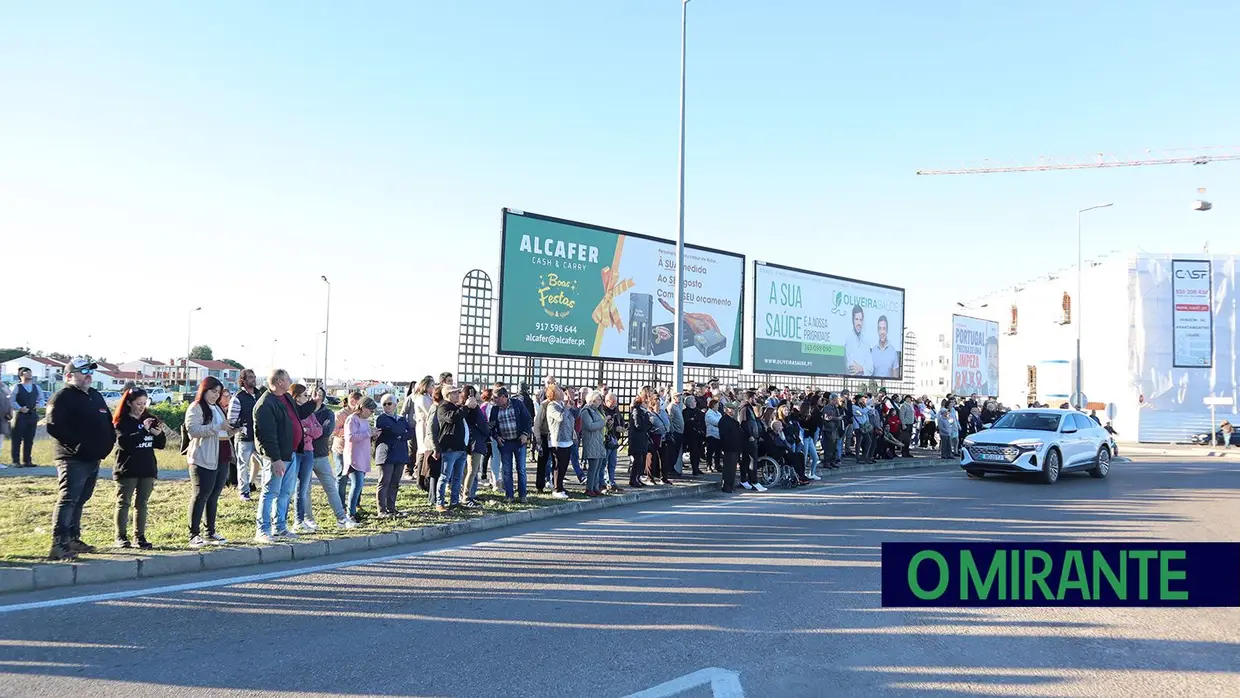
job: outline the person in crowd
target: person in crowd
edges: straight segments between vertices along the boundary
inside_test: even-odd
[[[192,488],[192,497],[189,508],[189,547],[196,549],[208,544],[220,545],[228,542],[216,529],[218,499],[223,490],[228,474],[228,467],[220,450],[222,430],[230,437],[234,430],[228,425],[226,416],[218,403],[224,387],[216,377],[206,376],[200,383],[195,399],[185,412],[185,427],[190,440],[186,454]],[[206,521],[206,536],[201,536],[204,513]]]
[[[481,445],[482,455],[482,461],[479,476],[479,482],[488,482],[493,492],[502,492],[501,465],[498,458],[498,449],[494,436],[490,431],[490,414],[494,407],[496,387],[482,389],[480,396],[479,413],[483,422],[485,422],[488,436],[485,444]]]
[[[428,501],[433,507],[437,494],[436,487],[440,473],[440,461],[434,447],[432,432],[433,416],[442,397],[436,398],[436,388],[433,376],[427,375],[419,381],[411,397],[414,402],[414,411],[415,419],[413,423],[417,442],[416,460],[419,487],[428,493]]]
[[[296,473],[297,481],[294,492],[295,503],[291,505],[295,514],[295,523],[292,529],[294,533],[313,532],[319,530],[313,516],[311,495],[314,479],[314,442],[322,436],[322,424],[315,416],[315,405],[308,387],[300,382],[291,386],[289,394],[297,408],[297,416],[300,422],[294,427],[302,430],[302,441],[300,450],[294,453],[291,471]]]
[[[737,466],[742,454],[745,450],[748,438],[736,416],[738,405],[730,401],[723,404],[723,410],[717,423],[718,431],[718,446],[722,454],[721,481],[722,491],[729,494],[735,492]],[[712,404],[718,407],[718,400],[712,400]]]
[[[738,421],[745,437],[739,461],[739,485],[744,489],[766,491],[757,479],[758,461],[761,435],[765,428],[761,413],[763,409],[764,401],[755,391],[747,391],[739,404],[735,405],[734,416]]]
[[[512,503],[514,498],[514,468],[518,483],[517,493],[522,504],[528,503],[527,491],[526,450],[532,428],[532,418],[527,411],[523,401],[510,399],[507,389],[501,388],[494,392],[495,403],[489,414],[489,432],[493,437],[497,446],[501,463],[501,475],[506,503]]]
[[[10,448],[11,462],[14,467],[35,467],[32,458],[32,449],[39,420],[37,409],[42,399],[42,390],[34,383],[32,370],[26,366],[18,369],[19,383],[13,388],[11,399],[13,415],[11,423]]]
[[[716,471],[722,472],[722,452],[720,448],[718,425],[722,416],[718,400],[714,398],[707,398],[707,410],[704,415],[706,442],[706,464]]]
[[[567,394],[557,386],[550,384],[547,388],[548,399],[544,409],[548,437],[547,442],[552,451],[555,465],[553,497],[557,499],[569,499],[564,484],[570,459],[570,453],[574,438],[574,424],[567,405]]]
[[[797,445],[791,441],[789,437],[793,432],[789,427],[778,419],[771,423],[770,429],[763,436],[762,454],[772,457],[779,462],[792,467],[796,473],[799,484],[807,484],[811,481],[805,475],[804,457]]]
[[[934,406],[930,398],[926,397],[923,401],[922,411],[923,419],[921,430],[919,436],[919,446],[922,448],[937,449],[937,436],[938,432],[937,421],[939,411]]]
[[[856,460],[858,464],[865,464],[870,463],[870,452],[873,441],[873,428],[870,418],[871,408],[867,406],[867,397],[857,395],[853,409],[853,431],[856,436]]]
[[[857,439],[856,430],[855,405],[855,399],[847,389],[840,392],[841,424],[843,437],[837,447],[837,461],[842,463],[845,456],[856,454],[855,443]]]
[[[349,515],[343,504],[344,500],[340,493],[339,476],[330,459],[334,437],[337,415],[326,403],[326,392],[323,385],[314,387],[313,394],[314,411],[311,416],[320,425],[319,436],[313,439],[313,472],[320,484],[336,519],[338,528],[347,529],[356,528],[357,524]],[[309,501],[307,501],[303,523],[309,523],[309,530],[318,530]]]
[[[602,495],[604,476],[607,465],[607,451],[604,440],[604,433],[607,423],[607,419],[603,411],[604,395],[595,389],[587,394],[585,407],[581,410],[580,417],[582,425],[581,440],[583,457],[586,461],[587,469],[586,496],[595,497]]]
[[[3,453],[3,445],[5,437],[11,436],[12,430],[12,426],[11,421],[15,415],[12,408],[12,396],[7,385],[2,381],[0,381],[0,453]],[[0,470],[9,467],[0,461]]]
[[[838,444],[842,436],[842,424],[843,414],[838,393],[830,393],[822,410],[822,425],[820,430],[823,456],[823,466],[829,470],[839,469],[840,465],[838,450]]]
[[[138,387],[125,391],[112,417],[117,439],[116,466],[112,472],[116,485],[115,548],[132,548],[133,544],[127,534],[131,504],[135,512],[134,531],[138,549],[148,550],[154,547],[146,538],[146,528],[148,517],[148,502],[158,476],[157,460],[154,450],[166,448],[167,431],[162,422],[147,411],[149,400],[146,392]]]
[[[244,501],[252,501],[252,491],[256,477],[261,468],[261,460],[257,455],[254,432],[254,408],[264,389],[258,388],[256,373],[250,369],[243,369],[239,376],[240,389],[228,405],[228,422],[236,432],[234,452],[237,465],[237,476],[238,496]]]
[[[337,479],[337,496],[344,505],[348,500],[348,490],[349,480],[344,467],[344,454],[345,444],[344,430],[349,416],[356,413],[360,402],[364,396],[363,392],[355,390],[348,395],[342,408],[336,415],[334,427],[331,434],[331,449],[330,456],[333,473]]]
[[[254,428],[256,448],[261,459],[262,491],[256,518],[256,543],[271,543],[276,538],[297,538],[286,528],[289,503],[297,484],[294,455],[302,450],[304,437],[297,406],[288,394],[292,382],[286,370],[277,368],[268,376],[268,389],[259,397],[254,409]]]
[[[665,465],[664,471],[665,477],[681,477],[682,459],[684,450],[685,426],[684,410],[681,393],[674,393],[670,396],[667,411],[669,429],[665,439],[663,461]]]
[[[650,416],[645,407],[645,397],[639,393],[634,399],[629,410],[627,434],[628,448],[630,459],[629,486],[635,488],[644,486],[640,479],[644,474],[646,459],[646,454],[650,447],[649,433],[651,428]]]
[[[618,493],[624,491],[618,485],[616,478],[616,473],[621,436],[625,430],[623,414],[619,411],[619,401],[616,393],[608,391],[605,395],[602,411],[607,422],[604,428],[603,436],[607,462],[604,479],[606,483],[606,493]]]
[[[802,401],[800,418],[802,433],[802,452],[806,459],[807,477],[812,480],[820,480],[821,478],[817,473],[820,462],[818,450],[818,443],[821,434],[823,413],[819,394],[811,393]]]
[[[409,455],[409,463],[406,467],[405,472],[411,479],[418,481],[418,468],[417,455],[420,450],[417,423],[417,406],[421,398],[417,393],[418,387],[423,381],[427,381],[427,390],[429,390],[431,379],[428,375],[416,383],[411,381],[408,385],[405,397],[398,412],[400,416],[404,418],[411,427],[411,431],[407,445],[407,451]]]
[[[405,417],[397,414],[397,400],[394,394],[388,393],[381,397],[380,402],[381,414],[376,418],[375,426],[378,433],[376,444],[375,463],[381,468],[381,476],[376,498],[379,519],[403,516],[397,509],[397,498],[402,474],[409,461],[408,445],[413,429]]]
[[[581,468],[580,443],[581,426],[580,413],[584,406],[584,392],[579,392],[568,387],[565,391],[565,398],[564,402],[567,413],[566,418],[572,421],[573,427],[573,444],[570,448],[570,463],[578,480],[578,484],[584,484],[586,480],[586,475]]]
[[[670,418],[667,413],[662,398],[658,392],[651,390],[647,400],[647,407],[651,415],[651,421],[652,427],[650,451],[648,455],[648,484],[653,485],[663,484],[668,485],[672,484],[664,465],[663,453],[667,435],[670,430]]]
[[[951,402],[940,410],[937,425],[940,442],[940,458],[949,459],[956,457],[958,450],[959,425],[954,407]]]
[[[437,487],[436,510],[442,514],[450,507],[459,507],[462,479],[457,473],[463,471],[468,441],[467,409],[476,408],[476,400],[465,398],[460,387],[449,384],[440,384],[439,389],[441,400],[437,405],[432,425],[432,437],[435,450],[441,461],[441,469]]]
[[[490,451],[490,438],[489,427],[482,404],[479,400],[477,390],[472,386],[465,386],[463,393],[465,398],[473,403],[473,407],[465,408],[465,420],[468,431],[467,448],[467,456],[464,467],[463,491],[465,499],[463,506],[467,508],[481,508],[482,504],[477,499],[478,482],[485,475],[484,455]]]
[[[344,475],[348,480],[347,510],[350,517],[357,521],[361,520],[363,513],[359,508],[364,488],[365,477],[371,468],[371,449],[375,434],[370,421],[378,407],[373,398],[366,396],[359,400],[357,412],[349,416],[345,428]]]
[[[1234,427],[1229,420],[1223,420],[1220,426],[1219,434],[1221,443],[1215,445],[1222,445],[1226,450],[1231,448],[1232,435],[1234,434]],[[1111,422],[1108,421],[1106,427],[1109,433],[1115,433],[1111,426]]]
[[[899,417],[901,425],[898,437],[902,444],[901,451],[901,456],[905,458],[912,458],[911,447],[917,423],[917,413],[915,401],[912,395],[906,395],[899,406]]]
[[[83,509],[93,494],[98,476],[100,461],[112,452],[116,438],[115,428],[105,400],[91,385],[98,364],[78,356],[64,366],[65,387],[52,396],[47,405],[46,431],[55,442],[53,449],[59,485],[59,495],[53,513],[53,540],[49,555],[52,560],[71,559],[81,553],[92,553],[95,549],[81,540],[81,521]]]
[[[226,423],[219,433],[220,442],[220,457],[223,469],[226,475],[225,482],[225,487],[231,486],[237,487],[239,483],[239,477],[233,444],[236,432]],[[220,397],[217,403],[227,422],[231,401],[233,397],[231,392],[226,386],[222,386]]]
[[[702,476],[701,465],[704,452],[706,434],[705,417],[706,407],[705,400],[694,394],[689,394],[685,399],[683,412],[685,425],[684,444],[684,449],[688,451],[691,470],[693,477]]]

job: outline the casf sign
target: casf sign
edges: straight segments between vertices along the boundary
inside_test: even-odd
[[[1210,274],[1209,269],[1189,269],[1179,268],[1174,271],[1175,278],[1185,280],[1198,280],[1208,278]]]

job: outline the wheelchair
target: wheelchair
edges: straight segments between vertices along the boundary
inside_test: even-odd
[[[755,464],[757,478],[760,484],[767,488],[779,486],[791,489],[801,486],[797,472],[793,466],[779,462],[776,458],[768,455],[760,456]]]

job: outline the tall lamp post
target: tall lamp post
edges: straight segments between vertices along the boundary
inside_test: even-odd
[[[187,349],[183,363],[187,392],[193,389],[189,378],[188,367],[188,362],[190,358],[192,343],[192,321],[194,313],[202,310],[202,307],[196,307],[188,312],[187,317]]]
[[[318,346],[319,336],[326,336],[326,329],[318,333],[315,338],[315,360],[313,372],[317,373],[319,369],[318,356]],[[326,391],[325,377],[320,378],[319,385],[323,387]]]
[[[1083,315],[1081,311],[1083,307],[1083,280],[1084,270],[1083,266],[1081,220],[1082,214],[1093,210],[1112,207],[1114,202],[1079,209],[1077,213],[1078,257],[1078,286],[1076,316],[1075,320],[1077,327],[1076,350],[1076,375],[1074,396],[1077,409],[1084,409],[1082,353],[1082,325]]]
[[[681,72],[680,77],[679,186],[678,213],[677,258],[675,281],[675,307],[674,378],[673,382],[674,390],[678,393],[684,389],[684,360],[683,351],[684,313],[685,217],[685,132],[687,11],[688,0],[682,0]]]
[[[327,286],[326,314],[325,327],[323,333],[324,337],[323,360],[323,385],[325,392],[327,389],[327,376],[328,344],[330,324],[330,303],[331,285],[326,276],[321,274],[321,279]]]

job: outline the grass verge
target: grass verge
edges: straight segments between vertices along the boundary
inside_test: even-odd
[[[179,451],[179,444],[171,438],[166,448],[155,452],[160,470],[186,470],[186,458]],[[32,459],[35,464],[42,466],[55,466],[55,461],[53,455],[53,443],[51,439],[44,437],[35,440],[32,449]],[[107,468],[115,468],[115,448],[112,453],[101,462],[101,466]],[[0,459],[7,463],[9,456],[7,452],[9,445],[7,438],[4,447],[7,451],[0,455]]]
[[[11,477],[0,479],[0,563],[27,564],[44,560],[50,548],[53,510],[57,495],[56,479],[47,477]],[[305,540],[322,540],[341,537],[370,535],[559,504],[563,501],[531,492],[528,505],[504,505],[502,494],[483,493],[484,487],[480,484],[478,498],[485,506],[481,509],[455,509],[443,514],[436,513],[429,505],[427,495],[412,482],[403,481],[398,497],[398,509],[411,513],[407,518],[380,520],[372,516],[351,532],[336,528],[335,520],[321,487],[316,480],[312,496],[315,521],[323,528],[319,533],[301,536]],[[147,539],[156,546],[154,552],[175,552],[188,550],[188,512],[192,491],[189,481],[160,480],[156,485],[149,502]],[[131,555],[138,551],[112,549],[115,536],[116,487],[114,481],[101,478],[83,513],[83,540],[99,549],[99,553],[81,556],[83,560],[102,559],[118,555]],[[234,488],[226,488],[220,498],[216,530],[234,545],[254,545],[256,502],[241,502]],[[367,479],[360,509],[374,514],[377,481]],[[573,500],[585,500],[579,492],[572,495]],[[129,535],[134,538],[131,511]],[[294,516],[295,506],[290,504],[290,520]]]

